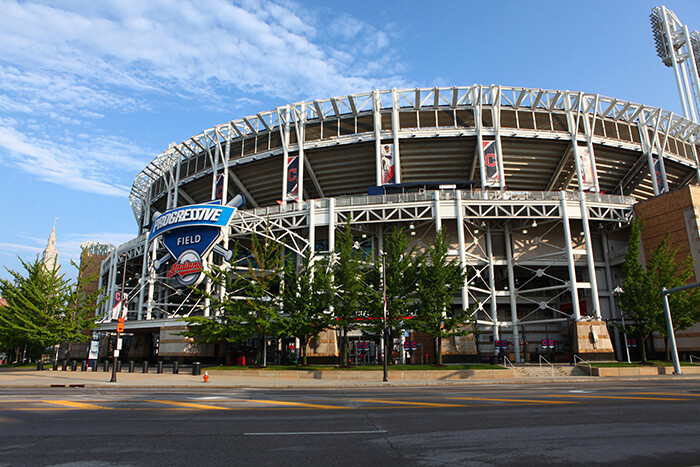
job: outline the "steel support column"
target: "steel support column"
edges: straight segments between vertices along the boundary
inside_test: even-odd
[[[561,198],[561,214],[564,231],[564,236],[566,253],[569,273],[569,285],[575,322],[581,321],[578,295],[578,290],[577,286],[575,265],[572,248],[572,240],[567,209],[567,205],[566,192],[560,192]]]
[[[512,231],[510,221],[505,221],[505,241],[508,277],[511,317],[511,321],[513,337],[513,343],[515,351],[515,359],[516,363],[521,363],[520,343],[520,339],[518,327],[517,307],[515,281],[514,274],[513,246]]]

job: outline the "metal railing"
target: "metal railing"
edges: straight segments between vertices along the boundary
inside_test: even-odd
[[[514,373],[516,371],[515,367],[511,361],[510,361],[506,355],[503,355],[503,363],[499,364],[502,366],[507,369],[509,366],[513,369]]]
[[[578,366],[580,362],[581,363],[588,365],[589,369],[589,375],[592,376],[592,367],[591,363],[585,360],[578,356],[579,355],[574,354],[574,366]]]
[[[552,377],[554,377],[554,365],[541,355],[539,355],[539,365],[541,370],[542,368],[542,363],[543,361],[549,365],[550,365],[551,369]]]

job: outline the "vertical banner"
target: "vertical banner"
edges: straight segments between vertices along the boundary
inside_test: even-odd
[[[665,187],[663,177],[663,173],[660,159],[654,158],[653,161],[653,169],[655,173],[658,194],[665,193]]]
[[[486,170],[486,186],[491,187],[499,186],[500,176],[498,165],[496,150],[496,145],[495,141],[483,141],[484,163]]]
[[[382,185],[391,184],[395,184],[394,157],[394,147],[393,143],[391,144],[385,144],[381,145],[381,167],[382,165],[381,181]]]
[[[299,186],[298,181],[298,177],[299,161],[298,156],[291,156],[287,158],[287,189],[286,198],[289,200],[294,200],[298,199],[298,190]]]
[[[587,146],[578,146],[577,150],[582,181],[581,179],[580,184],[582,191],[589,191],[595,189],[595,185],[591,160],[589,150]]]
[[[222,201],[223,197],[224,179],[224,175],[222,174],[217,175],[215,190],[215,195],[214,199],[219,201],[220,202]]]

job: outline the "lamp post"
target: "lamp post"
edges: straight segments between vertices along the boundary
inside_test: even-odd
[[[117,382],[116,370],[117,366],[118,354],[119,350],[118,350],[120,338],[120,332],[123,325],[122,311],[126,305],[126,297],[124,293],[125,285],[126,273],[127,257],[128,256],[124,255],[124,265],[122,275],[122,282],[121,286],[120,299],[121,305],[119,310],[119,314],[116,333],[116,337],[113,350],[113,364],[112,373],[111,377],[110,382]]]
[[[383,305],[383,327],[384,347],[383,370],[383,381],[388,382],[388,369],[387,364],[389,356],[389,350],[387,322],[387,307],[386,284],[386,252],[381,251],[380,254],[382,258],[382,273]]]
[[[623,289],[618,285],[613,291],[616,298],[616,305],[620,313],[622,321],[624,341],[624,346],[626,351],[627,363],[631,363],[628,344],[627,340],[626,327],[624,319],[624,313],[619,307],[617,303],[617,297],[622,293],[624,293]]]

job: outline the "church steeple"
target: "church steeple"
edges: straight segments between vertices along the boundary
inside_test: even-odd
[[[56,238],[55,231],[55,220],[54,225],[51,233],[48,239],[47,245],[43,252],[42,257],[42,262],[48,270],[53,269],[57,260]]]

